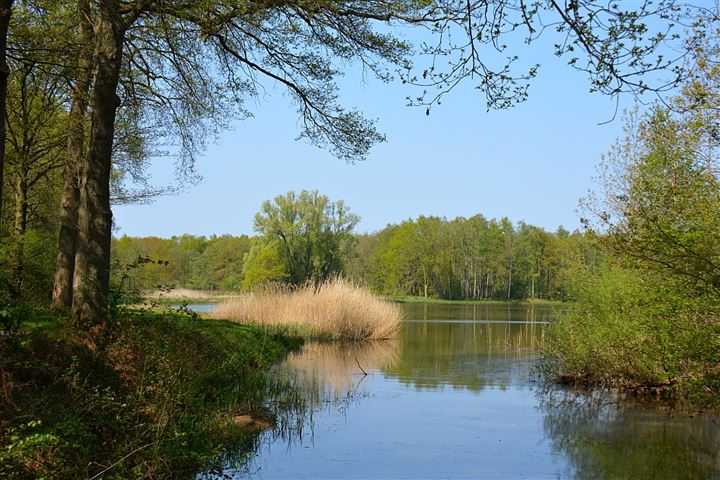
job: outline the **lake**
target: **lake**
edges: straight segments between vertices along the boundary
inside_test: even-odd
[[[556,313],[551,307],[510,304],[468,305],[404,304],[406,318],[397,340],[359,345],[309,344],[278,367],[277,375],[291,379],[305,393],[309,408],[296,429],[281,428],[261,434],[256,455],[244,467],[226,472],[233,478],[273,479],[278,478],[633,478],[663,479],[720,478],[720,424],[717,417],[684,414],[599,393],[583,394],[560,388],[543,388],[536,371],[543,334]]]

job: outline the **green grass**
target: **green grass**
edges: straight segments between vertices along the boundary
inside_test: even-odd
[[[90,478],[109,468],[102,478],[164,478],[193,477],[197,472],[218,469],[222,463],[222,454],[232,450],[238,459],[252,448],[253,437],[228,420],[240,413],[267,417],[271,414],[265,409],[269,393],[277,388],[266,370],[291,350],[299,348],[301,339],[266,332],[251,326],[184,315],[131,310],[123,312],[108,331],[75,332],[61,317],[48,315],[26,319],[16,336],[0,336],[0,478]]]

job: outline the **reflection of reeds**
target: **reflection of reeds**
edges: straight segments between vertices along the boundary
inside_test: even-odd
[[[338,340],[372,340],[392,338],[396,333],[402,319],[402,310],[394,304],[380,298],[370,292],[343,279],[338,278],[317,286],[311,285],[292,290],[279,287],[266,289],[239,297],[219,306],[212,316],[242,323],[254,323],[263,325],[295,327],[298,332],[312,336],[323,336]]]
[[[305,384],[312,384],[329,390],[336,395],[341,395],[346,393],[354,387],[358,380],[357,374],[363,375],[363,371],[381,370],[395,361],[397,353],[397,344],[391,340],[380,342],[364,342],[333,344],[321,343],[314,343],[304,346],[300,352],[291,353],[285,362],[285,366],[299,375]]]
[[[279,437],[290,441],[301,440],[308,425],[312,433],[314,413],[321,408],[332,404],[343,410],[363,395],[358,393],[358,387],[365,375],[362,371],[372,372],[383,368],[396,361],[397,343],[393,341],[377,341],[371,342],[337,343],[308,343],[298,352],[291,353],[285,361],[275,367],[272,384],[273,392],[267,396],[272,398],[269,406],[275,412],[276,424],[272,436],[266,438],[270,441]]]

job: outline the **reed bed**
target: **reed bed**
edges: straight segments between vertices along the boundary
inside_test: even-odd
[[[220,305],[211,316],[215,318],[274,327],[285,327],[306,337],[321,338],[343,341],[378,340],[392,338],[398,331],[403,315],[400,307],[375,295],[345,279],[337,278],[317,286],[311,284],[293,289],[279,286],[267,287],[256,292],[240,296]]]

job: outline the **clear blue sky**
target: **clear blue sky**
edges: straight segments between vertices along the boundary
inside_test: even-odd
[[[622,132],[621,118],[600,126],[615,113],[615,100],[598,94],[588,94],[589,80],[539,46],[523,53],[542,65],[538,78],[531,84],[529,101],[507,111],[486,111],[483,95],[467,84],[453,92],[427,117],[422,109],[405,107],[405,97],[416,92],[399,84],[384,84],[347,75],[342,81],[343,105],[360,109],[370,118],[377,118],[379,129],[387,135],[388,141],[373,148],[367,160],[351,166],[325,152],[295,139],[299,131],[297,114],[281,87],[271,87],[264,99],[247,103],[255,117],[236,123],[232,129],[222,133],[218,143],[210,145],[197,164],[203,182],[177,195],[159,198],[151,204],[114,207],[115,235],[167,237],[184,233],[201,235],[222,234],[251,234],[253,218],[263,201],[291,190],[316,189],[333,199],[343,199],[362,219],[356,230],[367,233],[418,215],[435,215],[450,218],[480,213],[489,218],[509,217],[514,223],[520,220],[554,231],[560,224],[571,230],[579,227],[578,199],[587,193],[601,155]],[[151,169],[156,183],[168,182],[172,168],[168,159],[160,159]],[[632,105],[632,98],[621,98],[621,108]]]

